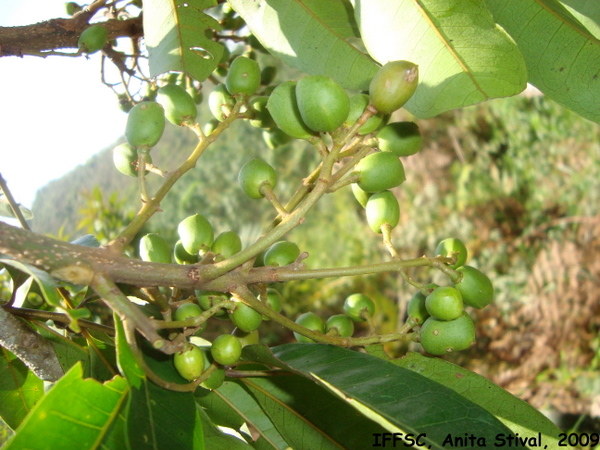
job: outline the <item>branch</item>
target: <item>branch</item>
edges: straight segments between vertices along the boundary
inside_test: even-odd
[[[291,266],[285,267],[262,267],[244,271],[233,270],[222,275],[215,276],[214,266],[219,264],[193,265],[166,264],[147,262],[117,255],[106,248],[96,248],[72,244],[8,225],[0,222],[0,253],[36,267],[63,281],[83,285],[90,285],[95,275],[100,274],[116,283],[122,283],[140,287],[164,286],[185,289],[206,289],[230,292],[235,286],[288,281],[292,280],[364,275],[401,270],[410,267],[431,267],[440,263],[451,262],[451,258],[437,257],[431,258],[425,257],[403,260],[394,260],[386,262],[361,266],[317,269],[302,269]]]
[[[29,25],[13,27],[0,27],[0,57],[7,56],[20,56],[29,55],[45,57],[57,49],[71,48],[78,49],[78,40],[81,32],[89,26],[88,22],[76,16],[69,19],[60,18]],[[107,29],[109,40],[121,37],[139,38],[143,36],[142,16],[125,20],[112,19],[101,23]]]
[[[51,381],[56,381],[65,374],[52,345],[50,342],[38,334],[21,320],[6,311],[0,307],[0,345],[10,351],[16,356],[32,371],[42,380]]]

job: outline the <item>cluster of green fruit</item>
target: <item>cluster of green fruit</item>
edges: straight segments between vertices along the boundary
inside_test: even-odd
[[[227,302],[235,305],[228,309],[220,309],[213,315],[221,319],[230,320],[236,328],[231,334],[223,334],[214,339],[208,351],[190,343],[183,352],[176,353],[173,358],[175,368],[182,377],[190,381],[199,378],[212,363],[219,365],[206,381],[201,384],[206,388],[215,389],[224,381],[225,371],[221,366],[231,366],[239,361],[244,346],[259,343],[258,329],[263,321],[269,319],[247,305],[239,301],[232,300],[228,294],[222,292],[197,290],[195,301],[188,301],[180,305],[174,312],[174,321],[186,321],[193,324],[198,323],[202,314]],[[281,312],[281,294],[275,288],[268,288],[257,298],[275,312]],[[198,325],[189,327],[196,335],[204,331],[207,322],[202,322]]]
[[[446,286],[429,285],[422,291],[417,292],[410,300],[407,307],[408,321],[415,326],[420,326],[419,333],[419,340],[426,352],[435,355],[441,355],[470,348],[475,339],[475,327],[472,320],[464,308],[468,306],[480,309],[493,302],[494,291],[493,286],[489,278],[476,268],[464,264],[467,258],[467,249],[463,242],[456,238],[449,238],[440,242],[436,249],[436,255],[455,259],[455,263],[447,265],[456,271],[456,281],[452,285]]]
[[[138,162],[140,152],[145,154],[147,163],[153,162],[148,151],[159,142],[163,134],[165,126],[167,120],[177,126],[194,126],[197,115],[197,102],[201,100],[200,91],[188,78],[175,75],[175,77],[167,77],[165,85],[156,90],[150,88],[144,100],[129,109],[125,133],[127,142],[116,147],[113,151],[113,160],[116,167],[123,174],[134,177],[138,177]]]
[[[345,314],[337,314],[329,317],[325,322],[315,312],[307,312],[300,315],[295,322],[300,325],[312,331],[330,336],[345,337],[352,337],[354,333],[354,323],[364,322],[370,319],[373,315],[375,311],[375,305],[372,299],[361,293],[356,293],[347,297],[344,303],[343,308]],[[303,343],[313,343],[313,340],[297,332],[293,332],[297,341]]]

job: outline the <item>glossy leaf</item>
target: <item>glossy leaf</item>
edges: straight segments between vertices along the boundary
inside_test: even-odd
[[[492,12],[496,21],[513,37],[520,49],[526,62],[529,75],[529,81],[549,97],[586,118],[600,123],[600,41],[557,0],[515,0],[493,1],[487,0],[488,6]],[[598,8],[596,3],[596,20],[598,17]]]
[[[4,448],[9,449],[39,449],[43,450],[51,448],[96,448],[109,432],[127,395],[128,389],[126,381],[119,376],[103,384],[91,379],[83,379],[82,366],[77,364],[57,382],[36,406],[18,428],[14,437]]]
[[[495,416],[515,433],[522,437],[535,438],[541,433],[543,442],[549,449],[558,447],[558,436],[561,430],[557,427],[545,416],[526,402],[514,396],[482,376],[439,358],[429,358],[417,353],[409,353],[405,357],[391,361],[396,365],[406,368],[443,385],[455,391],[462,396],[479,405]]]
[[[204,449],[204,445],[201,422],[197,413],[193,393],[171,391],[158,386],[150,381],[135,358],[131,349],[125,337],[122,323],[119,319],[115,320],[118,365],[130,386],[130,393],[125,411],[126,423],[126,433],[129,445],[136,449],[153,448],[171,448]],[[168,367],[167,372],[173,374],[172,361],[165,354],[165,359],[159,363]]]
[[[434,448],[443,448],[442,444],[448,435],[461,436],[473,434],[493,443],[495,435],[511,433],[509,429],[488,412],[447,387],[379,358],[339,347],[315,344],[286,344],[272,349],[272,356],[265,355],[263,349],[256,352],[257,360],[262,352],[265,357],[264,363],[271,364],[273,359],[295,371],[315,380],[366,416],[390,432],[425,433],[427,444]]]
[[[474,0],[467,2],[459,0],[431,0],[415,1],[355,0],[355,11],[364,43],[370,55],[382,64],[394,60],[407,60],[419,65],[419,86],[405,108],[418,117],[425,118],[432,117],[448,110],[474,104],[493,98],[516,95],[526,87],[527,75],[524,61],[519,49],[508,34],[496,24],[484,0]]]
[[[384,428],[367,418],[345,401],[332,394],[321,386],[304,377],[295,375],[263,378],[248,378],[240,380],[254,396],[263,409],[292,448],[370,448],[374,443],[374,434],[387,432]]]
[[[27,368],[24,363],[6,349],[0,348],[0,416],[5,423],[14,430],[17,428],[25,417],[44,394],[43,381],[34,375],[34,373]]]
[[[199,407],[198,412],[201,419],[206,448],[213,450],[245,450],[254,448],[250,445],[238,438],[222,432],[211,421],[211,417],[205,412],[203,408]]]
[[[342,86],[349,89],[367,89],[370,81],[377,68],[371,58],[352,44],[351,40],[359,36],[356,23],[352,14],[352,7],[347,0],[271,0],[267,2],[254,2],[243,0],[229,0],[233,7],[244,19],[252,32],[271,53],[289,65],[312,75],[325,75],[334,79]]]
[[[198,81],[203,81],[213,72],[220,60],[223,53],[223,46],[214,40],[210,36],[214,30],[220,30],[220,25],[216,20],[202,11],[216,5],[216,1],[212,0],[144,0],[143,15],[145,44],[148,51],[149,59],[150,76],[154,77],[170,71],[185,72]]]
[[[205,392],[197,394],[197,400],[206,410],[217,425],[225,426],[242,433],[241,427],[245,423],[252,427],[258,434],[263,441],[273,448],[286,448],[286,442],[281,436],[268,416],[253,396],[240,384],[226,380],[220,388],[209,393]]]

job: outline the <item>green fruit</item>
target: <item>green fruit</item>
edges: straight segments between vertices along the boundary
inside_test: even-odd
[[[245,332],[248,333],[255,330],[259,328],[262,322],[262,315],[249,306],[243,303],[239,303],[234,311],[230,314],[230,318],[232,322],[236,327]]]
[[[202,310],[206,311],[216,305],[225,301],[229,300],[228,296],[224,293],[216,291],[196,290],[195,293],[198,303]],[[215,317],[226,318],[228,314],[226,310],[222,309],[219,313],[215,314]]]
[[[358,94],[350,97],[350,110],[347,118],[344,126],[349,127],[355,124],[365,110],[369,103],[369,97],[365,94]],[[360,127],[358,131],[358,135],[366,135],[376,130],[382,126],[387,119],[387,116],[382,113],[378,113],[370,117],[365,124]]]
[[[294,322],[310,330],[315,331],[323,334],[325,330],[325,326],[322,319],[318,315],[313,312],[302,313]],[[302,335],[294,331],[294,336],[298,342],[303,343],[313,343],[313,340]]]
[[[229,334],[224,334],[219,336],[214,340],[210,350],[213,358],[219,364],[227,366],[235,363],[241,358],[242,347],[239,341],[236,337]]]
[[[68,15],[72,16],[83,9],[81,6],[75,2],[66,2],[65,5],[65,10]]]
[[[475,327],[469,315],[464,312],[459,318],[449,321],[439,320],[433,317],[428,318],[423,324],[419,332],[421,344],[426,352],[435,355],[443,355],[455,351],[460,351],[469,348],[473,343],[475,339]]]
[[[145,261],[170,264],[171,262],[171,251],[165,240],[159,235],[155,233],[151,233],[142,237],[139,244],[139,253],[142,260]]]
[[[134,104],[126,94],[120,94],[117,96],[118,100],[118,105],[120,110],[126,113],[130,113],[128,112],[133,108]]]
[[[406,178],[403,165],[399,158],[395,154],[387,152],[378,152],[369,155],[362,159],[356,166],[355,172],[359,174],[360,178],[357,183],[360,188],[366,192],[371,193],[382,191],[398,186],[404,182]]]
[[[426,319],[430,317],[430,315],[425,306],[426,296],[419,291],[413,295],[409,301],[407,307],[407,314],[409,319],[415,324],[420,324],[424,323]]]
[[[157,93],[157,102],[163,106],[167,120],[177,126],[189,125],[194,124],[197,114],[197,108],[193,99],[185,89],[175,84],[167,84],[159,89]]]
[[[365,208],[367,204],[368,199],[370,198],[372,194],[364,191],[355,183],[352,183],[351,188],[355,198],[363,208]]]
[[[363,294],[359,293],[355,293],[346,298],[343,308],[345,312],[350,318],[356,322],[362,322],[366,320],[366,316],[373,316],[375,309],[375,304],[370,298]]]
[[[155,146],[162,136],[165,125],[164,109],[159,103],[153,102],[142,102],[134,106],[128,114],[125,135],[129,144],[134,147],[145,147],[149,148]]]
[[[178,373],[186,380],[191,381],[199,377],[204,370],[206,363],[206,357],[203,351],[191,343],[187,349],[179,353],[175,353],[173,359],[174,365]]]
[[[267,145],[270,149],[275,149],[288,143],[293,140],[293,137],[285,133],[276,127],[275,129],[271,130],[264,130],[262,134],[264,140]]]
[[[434,318],[441,320],[454,320],[458,318],[462,315],[464,306],[461,293],[453,287],[449,286],[439,287],[431,292],[426,298],[425,305],[428,312]]]
[[[199,214],[195,214],[181,221],[178,226],[178,232],[182,245],[187,253],[194,255],[198,254],[200,250],[204,250],[209,249],[213,242],[214,238],[214,232],[212,226],[205,217]]]
[[[308,139],[314,136],[314,134],[303,121],[302,117],[298,108],[298,104],[296,98],[296,81],[287,81],[276,87],[271,94],[267,103],[267,107],[273,119],[277,125],[282,131],[291,136],[298,139]]]
[[[238,339],[242,347],[242,348],[248,345],[255,345],[259,343],[259,338],[260,338],[258,330],[255,330],[250,332],[246,332],[242,331],[237,327],[232,334]]]
[[[224,258],[228,258],[241,251],[242,247],[242,243],[240,238],[238,234],[232,231],[227,231],[218,235],[215,239],[212,245],[211,249],[213,253],[223,256]]]
[[[220,84],[209,94],[208,101],[209,108],[214,117],[218,120],[221,121],[225,120],[229,115],[235,104],[235,100],[227,90],[224,84]]]
[[[246,163],[241,169],[238,176],[238,180],[242,189],[247,196],[254,199],[258,199],[264,197],[264,196],[261,190],[265,186],[275,187],[277,180],[277,175],[275,171],[270,165],[260,158],[254,158]]]
[[[276,127],[275,123],[272,118],[270,113],[267,108],[267,104],[269,97],[265,96],[254,97],[249,103],[250,109],[253,112],[254,116],[250,121],[251,125],[257,128],[261,128],[270,129]]]
[[[399,205],[397,199],[391,191],[383,191],[371,195],[367,202],[365,207],[367,220],[370,228],[377,233],[382,233],[381,228],[384,224],[390,225],[393,228],[398,224],[400,215]]]
[[[454,265],[450,265],[450,267],[455,268],[463,266],[467,259],[468,253],[467,249],[465,245],[460,239],[456,238],[448,238],[441,241],[437,246],[435,250],[435,254],[440,256],[449,257],[456,256],[456,262]]]
[[[198,317],[203,311],[197,304],[193,303],[184,303],[178,307],[174,314],[174,320],[179,321],[183,321],[189,319]]]
[[[422,147],[422,138],[417,125],[413,122],[395,122],[386,125],[378,131],[377,136],[379,150],[392,152],[398,156],[409,156],[418,152]]]
[[[351,337],[354,332],[354,323],[352,319],[346,315],[342,314],[340,314],[329,317],[325,324],[325,332],[331,335],[343,337]]]
[[[226,371],[222,368],[217,368],[205,381],[200,384],[203,388],[211,390],[218,389],[223,383],[225,379]]]
[[[311,129],[318,132],[329,132],[333,131],[342,125],[348,116],[350,108],[350,103],[348,94],[339,84],[329,77],[318,75],[314,75],[303,78],[296,83],[296,94],[298,109],[304,123]]]
[[[212,119],[206,123],[203,129],[204,134],[207,136],[211,134],[217,128],[220,123],[217,119]]]
[[[226,85],[227,89],[232,95],[239,94],[243,94],[250,95],[254,94],[260,85],[261,77],[260,69],[257,62],[244,56],[237,56],[231,63],[226,79]]]
[[[263,86],[268,86],[274,80],[277,73],[277,68],[273,66],[265,66],[261,71],[261,79],[260,84]]]
[[[100,50],[106,45],[108,38],[108,33],[106,28],[102,25],[96,24],[85,29],[81,34],[78,40],[78,47],[83,53],[92,54]]]
[[[277,266],[281,267],[286,266],[294,262],[300,254],[299,247],[294,243],[287,241],[279,241],[272,245],[265,254],[264,261],[265,266]]]
[[[418,84],[418,66],[408,61],[391,61],[380,68],[371,81],[369,88],[369,93],[371,104],[380,112],[386,114],[390,114],[404,105],[414,93]]]
[[[267,306],[278,313],[282,310],[281,301],[282,297],[279,291],[273,288],[267,288],[266,295],[266,299],[261,295],[258,299],[267,304]],[[263,315],[263,320],[269,320],[271,319]]]
[[[456,269],[463,274],[461,281],[454,285],[457,290],[462,294],[463,300],[466,305],[480,309],[486,306],[492,302],[494,297],[494,289],[491,280],[483,273],[474,267],[468,266],[463,266]]]
[[[184,248],[180,240],[178,240],[174,248],[174,257],[175,261],[179,264],[196,264],[199,260],[198,254],[190,255]]]
[[[113,161],[117,169],[124,174],[133,177],[138,177],[138,155],[137,150],[127,143],[123,143],[113,149]],[[146,155],[146,163],[152,163],[151,155]],[[144,173],[148,174],[147,169]]]

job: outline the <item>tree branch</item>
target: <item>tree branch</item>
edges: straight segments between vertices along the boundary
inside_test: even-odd
[[[77,43],[80,35],[89,25],[86,20],[81,20],[77,15],[69,19],[60,18],[29,25],[13,27],[0,27],[0,57],[7,56],[21,56],[29,55],[46,57],[57,49],[78,49]],[[143,36],[142,16],[125,20],[112,19],[101,23],[107,29],[109,40],[121,37],[139,38]]]
[[[42,380],[51,381],[56,381],[65,374],[52,345],[50,342],[38,334],[22,320],[10,314],[2,308],[0,308],[0,345],[10,351],[22,361],[31,370]]]

